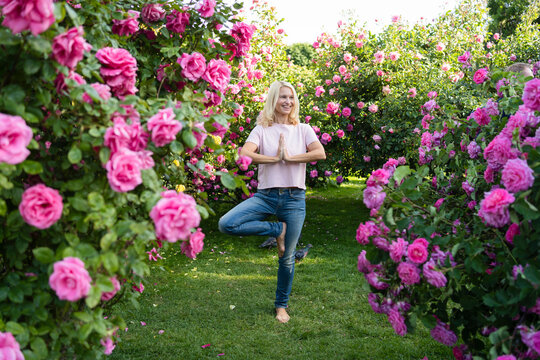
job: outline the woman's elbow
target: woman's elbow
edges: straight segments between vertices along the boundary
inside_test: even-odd
[[[323,150],[320,155],[319,159],[317,160],[326,160],[326,154],[324,150]]]

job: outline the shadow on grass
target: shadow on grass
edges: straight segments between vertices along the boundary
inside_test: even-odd
[[[179,252],[179,247],[173,247],[161,262],[154,264],[138,309],[126,306],[117,310],[128,322],[128,331],[121,334],[121,340],[110,359],[210,359],[219,356],[232,359],[421,359],[427,355],[431,360],[452,358],[449,349],[433,341],[424,327],[417,329],[417,333],[401,337],[395,335],[385,316],[373,313],[367,302],[367,293],[363,286],[363,278],[356,269],[356,259],[360,249],[355,240],[355,232],[359,222],[367,220],[367,211],[361,201],[361,182],[349,186],[308,193],[306,221],[300,243],[313,245],[307,258],[297,264],[289,311],[292,319],[288,324],[279,324],[274,318],[273,303],[275,295],[277,264],[277,251],[257,248],[264,238],[227,236],[217,231],[217,216],[204,222],[202,226],[206,234],[205,249],[196,260],[188,259]]]

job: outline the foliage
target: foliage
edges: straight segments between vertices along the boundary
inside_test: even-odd
[[[286,52],[292,63],[299,66],[310,66],[314,59],[316,54],[313,48],[310,44],[304,43],[295,43],[286,47]]]
[[[538,3],[533,0],[520,0],[516,1],[494,0],[488,0],[489,16],[490,14],[491,20],[489,26],[489,31],[493,33],[499,33],[504,37],[511,36],[522,22],[522,17],[527,11],[527,9],[534,7],[538,7]],[[540,20],[537,16],[536,23]]]
[[[228,115],[206,109],[209,98],[220,102],[222,82],[228,83],[227,65],[222,58],[234,64],[246,40],[230,32],[239,24],[235,17],[241,4],[230,6],[218,0],[212,14],[197,2],[164,2],[145,12],[145,1],[123,1],[105,2],[89,0],[81,3],[42,1],[40,7],[33,7],[33,1],[13,1],[29,5],[30,21],[20,7],[4,8],[4,27],[0,28],[1,47],[0,68],[1,157],[0,162],[0,289],[0,331],[14,334],[26,359],[49,359],[66,358],[95,359],[112,350],[119,329],[126,328],[125,321],[119,317],[104,317],[105,311],[122,298],[135,304],[149,270],[145,259],[166,241],[183,240],[181,250],[192,257],[195,245],[202,246],[201,232],[193,233],[199,218],[209,216],[205,193],[199,193],[187,183],[187,178],[205,167],[204,161],[188,162],[200,152],[224,152],[215,136],[205,136],[219,124],[227,124]],[[198,51],[209,69],[212,62],[220,66],[215,73],[205,72],[199,80],[190,79],[177,59]],[[188,224],[158,211],[166,201],[191,219]],[[169,195],[160,199],[164,186],[182,185],[190,195]],[[234,181],[227,178],[224,186],[234,186]],[[158,238],[154,232],[159,223],[160,234]]]

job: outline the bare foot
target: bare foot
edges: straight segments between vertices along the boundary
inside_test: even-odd
[[[286,226],[287,228],[286,223],[282,223],[283,225],[283,229],[281,234],[276,238],[277,242],[278,256],[280,258],[282,257],[285,251],[285,244]]]
[[[287,323],[290,319],[290,317],[286,311],[286,309],[284,308],[276,308],[276,319],[281,323]]]

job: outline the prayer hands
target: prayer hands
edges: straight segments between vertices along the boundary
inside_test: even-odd
[[[280,160],[288,161],[289,157],[288,152],[286,148],[286,144],[285,139],[283,134],[280,134],[280,136],[278,148],[278,152],[277,156],[279,157],[279,161]]]

